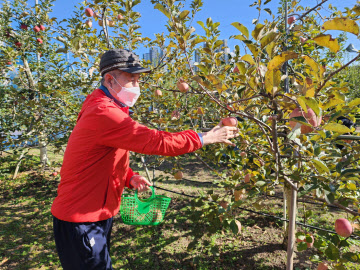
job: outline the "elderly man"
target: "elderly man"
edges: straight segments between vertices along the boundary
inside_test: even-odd
[[[205,133],[197,133],[191,130],[174,133],[153,130],[133,120],[129,115],[129,107],[133,106],[140,95],[139,80],[140,73],[146,73],[150,71],[140,65],[138,56],[128,50],[114,49],[106,52],[102,55],[100,63],[100,71],[103,78],[101,87],[93,91],[86,99],[78,116],[77,123],[69,139],[60,173],[61,179],[58,189],[58,194],[53,203],[52,208],[55,242],[62,266],[65,270],[72,269],[76,270],[105,269],[112,269],[109,251],[111,230],[114,216],[118,213],[121,201],[121,197],[124,187],[136,189],[140,192],[146,190],[151,184],[147,179],[132,171],[129,165],[129,151],[151,155],[175,156],[195,151],[205,145],[213,143],[222,143],[233,144],[228,140],[238,136],[238,129],[234,127],[224,127],[220,125]]]

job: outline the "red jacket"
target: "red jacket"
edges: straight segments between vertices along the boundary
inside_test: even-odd
[[[135,121],[129,116],[129,108],[119,106],[100,89],[97,89],[87,97],[78,116],[77,123],[68,141],[60,174],[61,180],[58,189],[58,194],[53,203],[51,211],[54,216],[61,220],[72,222],[94,222],[111,218],[118,213],[123,190],[125,186],[129,187],[130,178],[135,174],[129,167],[129,151],[150,155],[176,156],[195,151],[202,146],[198,134],[190,130],[176,133],[172,133],[149,129]]]

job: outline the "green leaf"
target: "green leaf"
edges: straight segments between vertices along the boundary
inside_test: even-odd
[[[342,170],[340,177],[344,177],[346,176],[348,177],[354,175],[359,175],[360,173],[360,169],[347,169],[343,171]]]
[[[260,40],[261,47],[262,49],[275,40],[279,35],[279,34],[274,31],[272,31],[270,32]]]
[[[338,248],[333,244],[331,242],[328,247],[325,251],[325,253],[329,259],[334,260],[339,259],[339,252]]]
[[[316,159],[314,159],[311,161],[320,174],[327,173],[329,173],[330,172],[328,168],[325,163],[320,160]]]
[[[260,187],[264,186],[265,184],[266,186],[266,182],[264,181],[259,181],[255,183],[255,186]]]
[[[297,246],[297,250],[300,252],[301,251],[303,251],[307,249],[307,243],[305,242],[299,242]]]
[[[346,133],[352,132],[351,131],[351,130],[345,126],[341,124],[335,123],[328,123],[330,124],[326,124],[324,127],[325,130],[333,131],[341,134]]]
[[[235,22],[231,23],[231,25],[238,29],[248,40],[249,38],[249,32],[247,28],[242,24],[238,22]]]
[[[347,252],[345,253],[344,253],[342,257],[351,262],[356,263],[360,263],[360,255],[359,253]]]

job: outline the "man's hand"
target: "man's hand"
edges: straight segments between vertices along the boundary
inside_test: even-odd
[[[150,188],[147,186],[152,186],[152,185],[145,177],[138,175],[133,175],[130,180],[130,184],[133,188],[138,190],[138,192],[142,192],[147,190]]]
[[[237,146],[228,139],[234,138],[239,136],[239,130],[237,127],[223,126],[221,120],[220,123],[211,130],[202,134],[204,145],[216,143],[225,143],[233,146]]]

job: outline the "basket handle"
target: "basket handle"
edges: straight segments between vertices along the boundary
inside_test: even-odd
[[[153,186],[149,186],[152,192],[151,196],[149,198],[142,200],[138,198],[138,191],[136,188],[135,195],[135,197],[134,195],[136,201],[139,202],[148,202],[152,201],[155,197],[155,193],[154,188]]]

